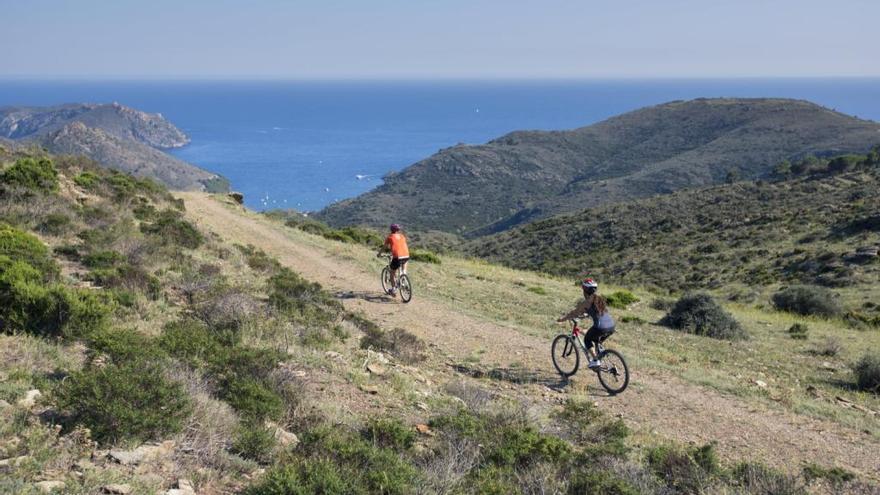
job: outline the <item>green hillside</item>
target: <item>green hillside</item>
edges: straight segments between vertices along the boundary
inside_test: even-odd
[[[511,266],[568,275],[589,274],[618,283],[652,287],[665,292],[722,288],[732,295],[751,299],[766,287],[787,284],[819,285],[859,295],[851,309],[876,313],[877,309],[871,301],[880,285],[880,265],[877,254],[880,240],[880,160],[876,151],[866,156],[851,156],[830,160],[809,160],[778,166],[778,172],[788,178],[772,181],[749,181],[685,191],[629,202],[600,206],[526,225],[498,235],[473,240],[462,249]]]
[[[824,156],[849,152],[865,152],[880,141],[880,124],[845,115],[806,101],[779,99],[701,99],[671,102],[630,112],[586,127],[568,131],[519,131],[481,145],[460,145],[448,148],[400,172],[389,175],[382,186],[357,198],[339,202],[318,213],[318,217],[335,226],[358,224],[381,226],[393,218],[415,230],[438,230],[472,236],[497,232],[530,221],[580,209],[689,188],[719,184],[732,177],[743,179],[767,177],[777,163],[810,155]]]

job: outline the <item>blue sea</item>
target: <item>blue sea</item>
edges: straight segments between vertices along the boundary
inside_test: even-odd
[[[50,105],[72,102],[117,102],[150,112],[159,112],[191,136],[192,144],[171,152],[177,157],[229,178],[234,189],[244,193],[247,205],[256,209],[290,208],[313,212],[331,203],[363,193],[381,184],[382,177],[456,143],[481,143],[517,129],[566,129],[587,125],[639,107],[675,100],[702,97],[785,97],[806,99],[858,117],[880,121],[880,79],[753,79],[707,80],[378,82],[228,81],[44,81],[12,80],[0,81],[0,105]]]

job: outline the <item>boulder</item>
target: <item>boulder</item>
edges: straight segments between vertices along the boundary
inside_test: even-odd
[[[51,493],[57,491],[63,490],[65,487],[65,482],[57,480],[49,480],[45,481],[42,481],[35,483],[35,487],[39,489],[43,493]]]
[[[24,398],[18,401],[18,405],[28,409],[33,408],[37,401],[42,395],[41,391],[34,389],[27,391]]]
[[[196,492],[192,484],[189,480],[183,479],[179,479],[174,487],[164,492],[164,495],[196,495]]]
[[[228,194],[229,198],[230,198],[235,202],[240,205],[242,205],[244,201],[244,197],[243,193],[233,191]]]
[[[0,460],[0,473],[4,473],[11,472],[15,468],[20,465],[32,459],[30,456],[25,455],[21,456]]]
[[[174,441],[166,441],[159,444],[151,444],[143,445],[133,450],[128,451],[120,450],[112,450],[108,453],[108,457],[112,460],[120,464],[128,466],[134,466],[146,461],[155,460],[170,455],[174,447]]]
[[[102,493],[110,495],[130,495],[132,492],[132,487],[128,484],[110,484],[102,486],[101,490]]]

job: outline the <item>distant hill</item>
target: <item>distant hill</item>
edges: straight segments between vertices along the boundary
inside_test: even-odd
[[[614,204],[604,205],[531,223],[500,234],[477,239],[461,247],[464,252],[474,253],[511,266],[568,275],[588,274],[616,282],[675,291],[733,286],[754,288],[775,283],[807,283],[839,288],[877,287],[880,280],[880,155],[875,151],[866,156],[818,162],[810,173],[778,182],[745,181],[727,185],[680,191],[672,194]]]
[[[398,173],[389,174],[382,186],[361,196],[332,205],[316,215],[332,225],[361,224],[382,225],[393,219],[419,230],[434,229],[474,236],[499,232],[525,222],[583,208],[690,188],[722,183],[730,176],[744,179],[766,177],[777,163],[810,155],[829,155],[850,152],[865,152],[880,141],[880,123],[858,119],[805,101],[785,99],[700,99],[688,101],[677,101],[633,111],[586,127],[568,131],[518,131],[481,145],[461,145],[448,148]]]
[[[21,144],[37,144],[56,154],[74,154],[88,156],[105,166],[143,177],[155,178],[173,189],[192,190],[225,190],[229,185],[224,178],[177,159],[160,150],[185,146],[190,140],[183,132],[158,114],[150,114],[115,103],[111,104],[72,104],[49,107],[0,107],[0,139],[8,139]]]

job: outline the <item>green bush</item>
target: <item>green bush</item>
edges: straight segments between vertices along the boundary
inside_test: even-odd
[[[93,189],[98,185],[100,181],[100,177],[94,173],[86,171],[88,172],[83,172],[75,176],[73,180],[76,185],[82,188],[87,189]]]
[[[0,222],[0,256],[5,256],[14,261],[20,261],[28,264],[39,271],[44,279],[48,280],[56,278],[60,270],[50,255],[48,248],[36,237],[4,223]]]
[[[607,495],[639,495],[640,491],[622,479],[615,476],[611,473],[600,469],[595,471],[579,471],[574,474],[569,482],[567,493],[570,495],[579,495],[593,493]]]
[[[281,266],[279,262],[265,253],[265,252],[251,245],[245,246],[238,244],[235,246],[246,256],[246,262],[251,269],[264,272],[275,272],[280,270]]]
[[[143,223],[140,228],[143,233],[153,236],[166,245],[175,245],[190,249],[196,249],[204,242],[204,238],[200,232],[190,223],[182,218],[180,213],[173,210],[164,210],[158,214],[152,223]]]
[[[788,330],[789,335],[793,339],[800,340],[804,340],[808,338],[808,332],[809,330],[807,325],[800,323],[794,323]]]
[[[192,319],[183,319],[165,325],[158,340],[158,345],[171,355],[187,363],[194,368],[202,368],[213,362],[222,361],[217,365],[221,367],[227,355],[221,343],[203,323]]]
[[[245,495],[360,495],[368,493],[365,487],[355,486],[352,479],[346,476],[346,471],[341,469],[331,460],[323,458],[297,460],[294,464],[276,468],[270,471],[256,484],[244,491]]]
[[[142,360],[135,360],[119,364],[111,363],[99,368],[88,368],[73,374],[61,383],[56,391],[59,406],[70,413],[73,421],[89,428],[95,440],[111,443],[129,439],[140,441],[165,439],[169,435],[180,431],[192,409],[184,389],[179,383],[170,381],[166,378],[161,367],[156,363]]]
[[[538,286],[534,287],[531,287],[527,288],[527,291],[538,295],[547,295],[547,291],[542,287],[536,287]]]
[[[109,355],[113,361],[120,364],[146,358],[154,359],[159,357],[164,353],[151,338],[133,329],[103,327],[90,332],[83,337],[91,352],[96,353],[103,353]]]
[[[712,477],[720,473],[717,456],[713,446],[710,444],[688,450],[670,446],[661,446],[652,448],[648,451],[646,461],[651,469],[672,488],[687,493],[701,493],[708,484]]]
[[[671,299],[657,298],[651,301],[650,305],[652,309],[663,311],[668,311],[674,306],[676,301]]]
[[[404,451],[412,447],[416,439],[416,434],[414,429],[403,424],[400,420],[394,419],[379,418],[371,420],[362,431],[363,437],[375,445],[380,447],[389,448],[396,451]]]
[[[252,460],[261,464],[269,464],[272,460],[274,450],[277,442],[274,434],[274,430],[250,421],[246,421],[240,425],[235,434],[231,451],[236,454],[246,459]]]
[[[308,323],[321,324],[325,325],[334,320],[341,310],[341,304],[322,288],[320,284],[307,281],[290,269],[283,267],[268,280],[269,300],[270,306],[279,311],[291,315],[297,315]]]
[[[410,254],[410,260],[414,261],[431,263],[440,265],[442,262],[441,258],[436,254],[430,251],[418,249],[413,249]]]
[[[4,261],[0,256],[0,268],[5,264],[8,268],[0,271],[0,329],[6,332],[24,332],[37,335],[57,337],[75,337],[99,328],[104,325],[112,309],[107,303],[107,298],[86,290],[70,289],[60,285],[45,286],[39,279],[40,273],[25,263]]]
[[[667,315],[661,320],[661,324],[689,333],[725,340],[736,340],[745,339],[749,336],[736,320],[728,313],[710,296],[706,294],[688,294],[679,299]]]
[[[70,217],[64,214],[58,213],[52,213],[43,218],[37,227],[40,232],[56,236],[64,235],[70,227],[72,222]]]
[[[817,479],[826,479],[833,485],[837,487],[856,478],[855,474],[839,467],[826,468],[814,463],[809,463],[803,467],[803,474],[807,481],[811,481]]]
[[[137,291],[142,293],[152,300],[157,300],[161,294],[162,288],[161,281],[156,277],[146,272],[143,268],[126,263],[124,263],[118,266],[110,268],[93,269],[89,274],[89,279],[97,285],[107,288],[121,289]]]
[[[542,461],[558,463],[569,456],[571,449],[567,443],[558,438],[541,434],[529,426],[510,425],[502,428],[500,434],[491,445],[487,445],[489,450],[486,454],[486,459],[498,466],[511,466],[524,467]]]
[[[31,191],[46,193],[57,191],[58,187],[58,173],[50,159],[46,158],[33,158],[29,157],[17,160],[13,165],[5,170],[0,176],[0,183],[13,186],[21,187]]]
[[[794,477],[786,475],[762,464],[750,463],[740,463],[731,472],[731,476],[743,490],[744,493],[755,494],[790,495],[806,495],[807,491]]]
[[[82,257],[82,262],[86,267],[95,269],[110,268],[116,266],[125,261],[125,257],[119,253],[114,251],[99,251]]]
[[[825,288],[810,286],[791,286],[780,291],[773,295],[772,302],[778,310],[804,315],[812,315],[828,317],[838,316],[843,312],[839,301],[832,292]]]
[[[280,396],[257,379],[250,377],[241,377],[229,381],[225,384],[221,393],[222,398],[242,416],[250,420],[259,421],[267,419],[278,419],[284,413],[283,402]]]
[[[854,368],[857,381],[857,385],[859,389],[869,391],[876,393],[880,393],[880,354],[874,353],[868,353],[863,356]]]
[[[617,291],[606,296],[606,301],[610,307],[620,309],[625,309],[630,305],[640,301],[632,292],[625,290]]]

